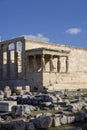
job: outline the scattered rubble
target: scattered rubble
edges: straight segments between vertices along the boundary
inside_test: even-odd
[[[15,116],[22,116],[26,114],[28,114],[29,116],[30,112],[31,111],[32,111],[36,109],[36,108],[31,105],[16,105],[15,107],[15,104],[12,108],[12,115]]]
[[[50,126],[56,127],[67,124],[69,124],[77,122],[82,122],[86,120],[87,120],[87,105],[86,101],[87,95],[81,92],[80,98],[77,91],[75,93],[71,92],[70,93],[66,91],[67,92],[63,92],[45,93],[47,94],[42,93],[30,92],[29,87],[30,86],[26,86],[26,87],[22,89],[21,87],[16,87],[14,92],[10,90],[10,89],[7,85],[3,92],[1,89],[0,92],[0,130],[9,130],[7,129],[17,130],[21,129],[22,130],[35,130],[47,128],[52,127]],[[76,128],[79,129],[83,129],[81,128]],[[15,93],[15,95],[12,94]],[[35,113],[37,114],[32,114]],[[56,114],[55,112],[56,110]]]

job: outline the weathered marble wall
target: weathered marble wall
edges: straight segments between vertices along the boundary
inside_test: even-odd
[[[60,72],[58,73],[56,73],[57,62],[55,58],[53,60],[53,64],[55,68],[53,72],[49,72],[49,66],[49,62],[46,63],[46,71],[48,71],[48,72],[44,72],[43,75],[43,86],[45,86],[49,88],[57,90],[58,89],[70,89],[87,88],[87,61],[86,63],[87,55],[87,49],[85,49],[73,47],[63,45],[59,45],[58,43],[58,45],[40,42],[34,41],[30,41],[26,40],[26,50],[29,49],[40,48],[42,47],[49,48],[49,50],[52,49],[65,50],[70,51],[68,62],[69,63],[68,68],[68,73],[66,73],[66,69],[64,63],[65,65],[65,57],[61,57],[60,60],[61,65],[60,66]]]

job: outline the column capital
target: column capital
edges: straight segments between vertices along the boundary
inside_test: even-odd
[[[42,54],[41,57],[44,58],[45,56],[45,54]]]
[[[67,56],[66,59],[67,60],[68,60]]]
[[[60,56],[58,56],[58,61],[60,61]]]
[[[50,58],[53,58],[53,55],[50,55]]]

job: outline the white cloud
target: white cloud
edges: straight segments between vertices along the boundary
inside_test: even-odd
[[[81,32],[81,29],[79,28],[68,28],[70,29],[66,30],[66,33],[73,35],[75,35]]]
[[[50,40],[50,39],[46,37],[42,34],[38,33],[40,34],[34,35],[26,35],[25,37],[31,40],[35,40],[45,42],[49,42]]]

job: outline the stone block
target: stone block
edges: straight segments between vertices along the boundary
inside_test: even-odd
[[[68,124],[76,122],[75,121],[75,116],[67,116],[67,120]]]
[[[14,93],[16,93],[18,95],[23,95],[23,90],[21,86],[18,86],[14,88]]]
[[[0,112],[10,112],[12,107],[12,106],[17,105],[17,102],[15,101],[0,101]]]
[[[1,130],[25,130],[25,122],[22,120],[15,120],[17,121],[12,121],[3,123],[1,126]]]
[[[22,90],[22,86],[17,86],[13,89],[18,90]]]
[[[19,95],[23,95],[24,94],[23,90],[16,90],[16,94]]]
[[[52,118],[49,116],[42,116],[42,117],[34,119],[33,122],[37,129],[38,128],[39,130],[39,128],[42,129],[51,127],[52,123]]]
[[[26,87],[25,85],[23,89],[26,90],[30,92],[30,86],[27,85]]]
[[[61,125],[60,121],[60,117],[54,117],[53,122],[54,122],[53,126],[54,124],[54,127],[60,126]]]
[[[34,126],[33,122],[30,122],[26,124],[26,130],[35,130],[35,126]]]
[[[27,93],[31,92],[30,91],[30,86],[25,86],[23,89],[24,94]]]
[[[61,124],[67,124],[68,123],[67,120],[67,116],[63,115],[60,119]]]
[[[29,114],[30,112],[30,106],[28,105],[15,105],[17,106],[13,106],[12,109],[12,115],[15,116],[21,116],[25,114]]]
[[[11,90],[9,86],[6,86],[4,89],[5,97],[7,97],[11,95]]]

